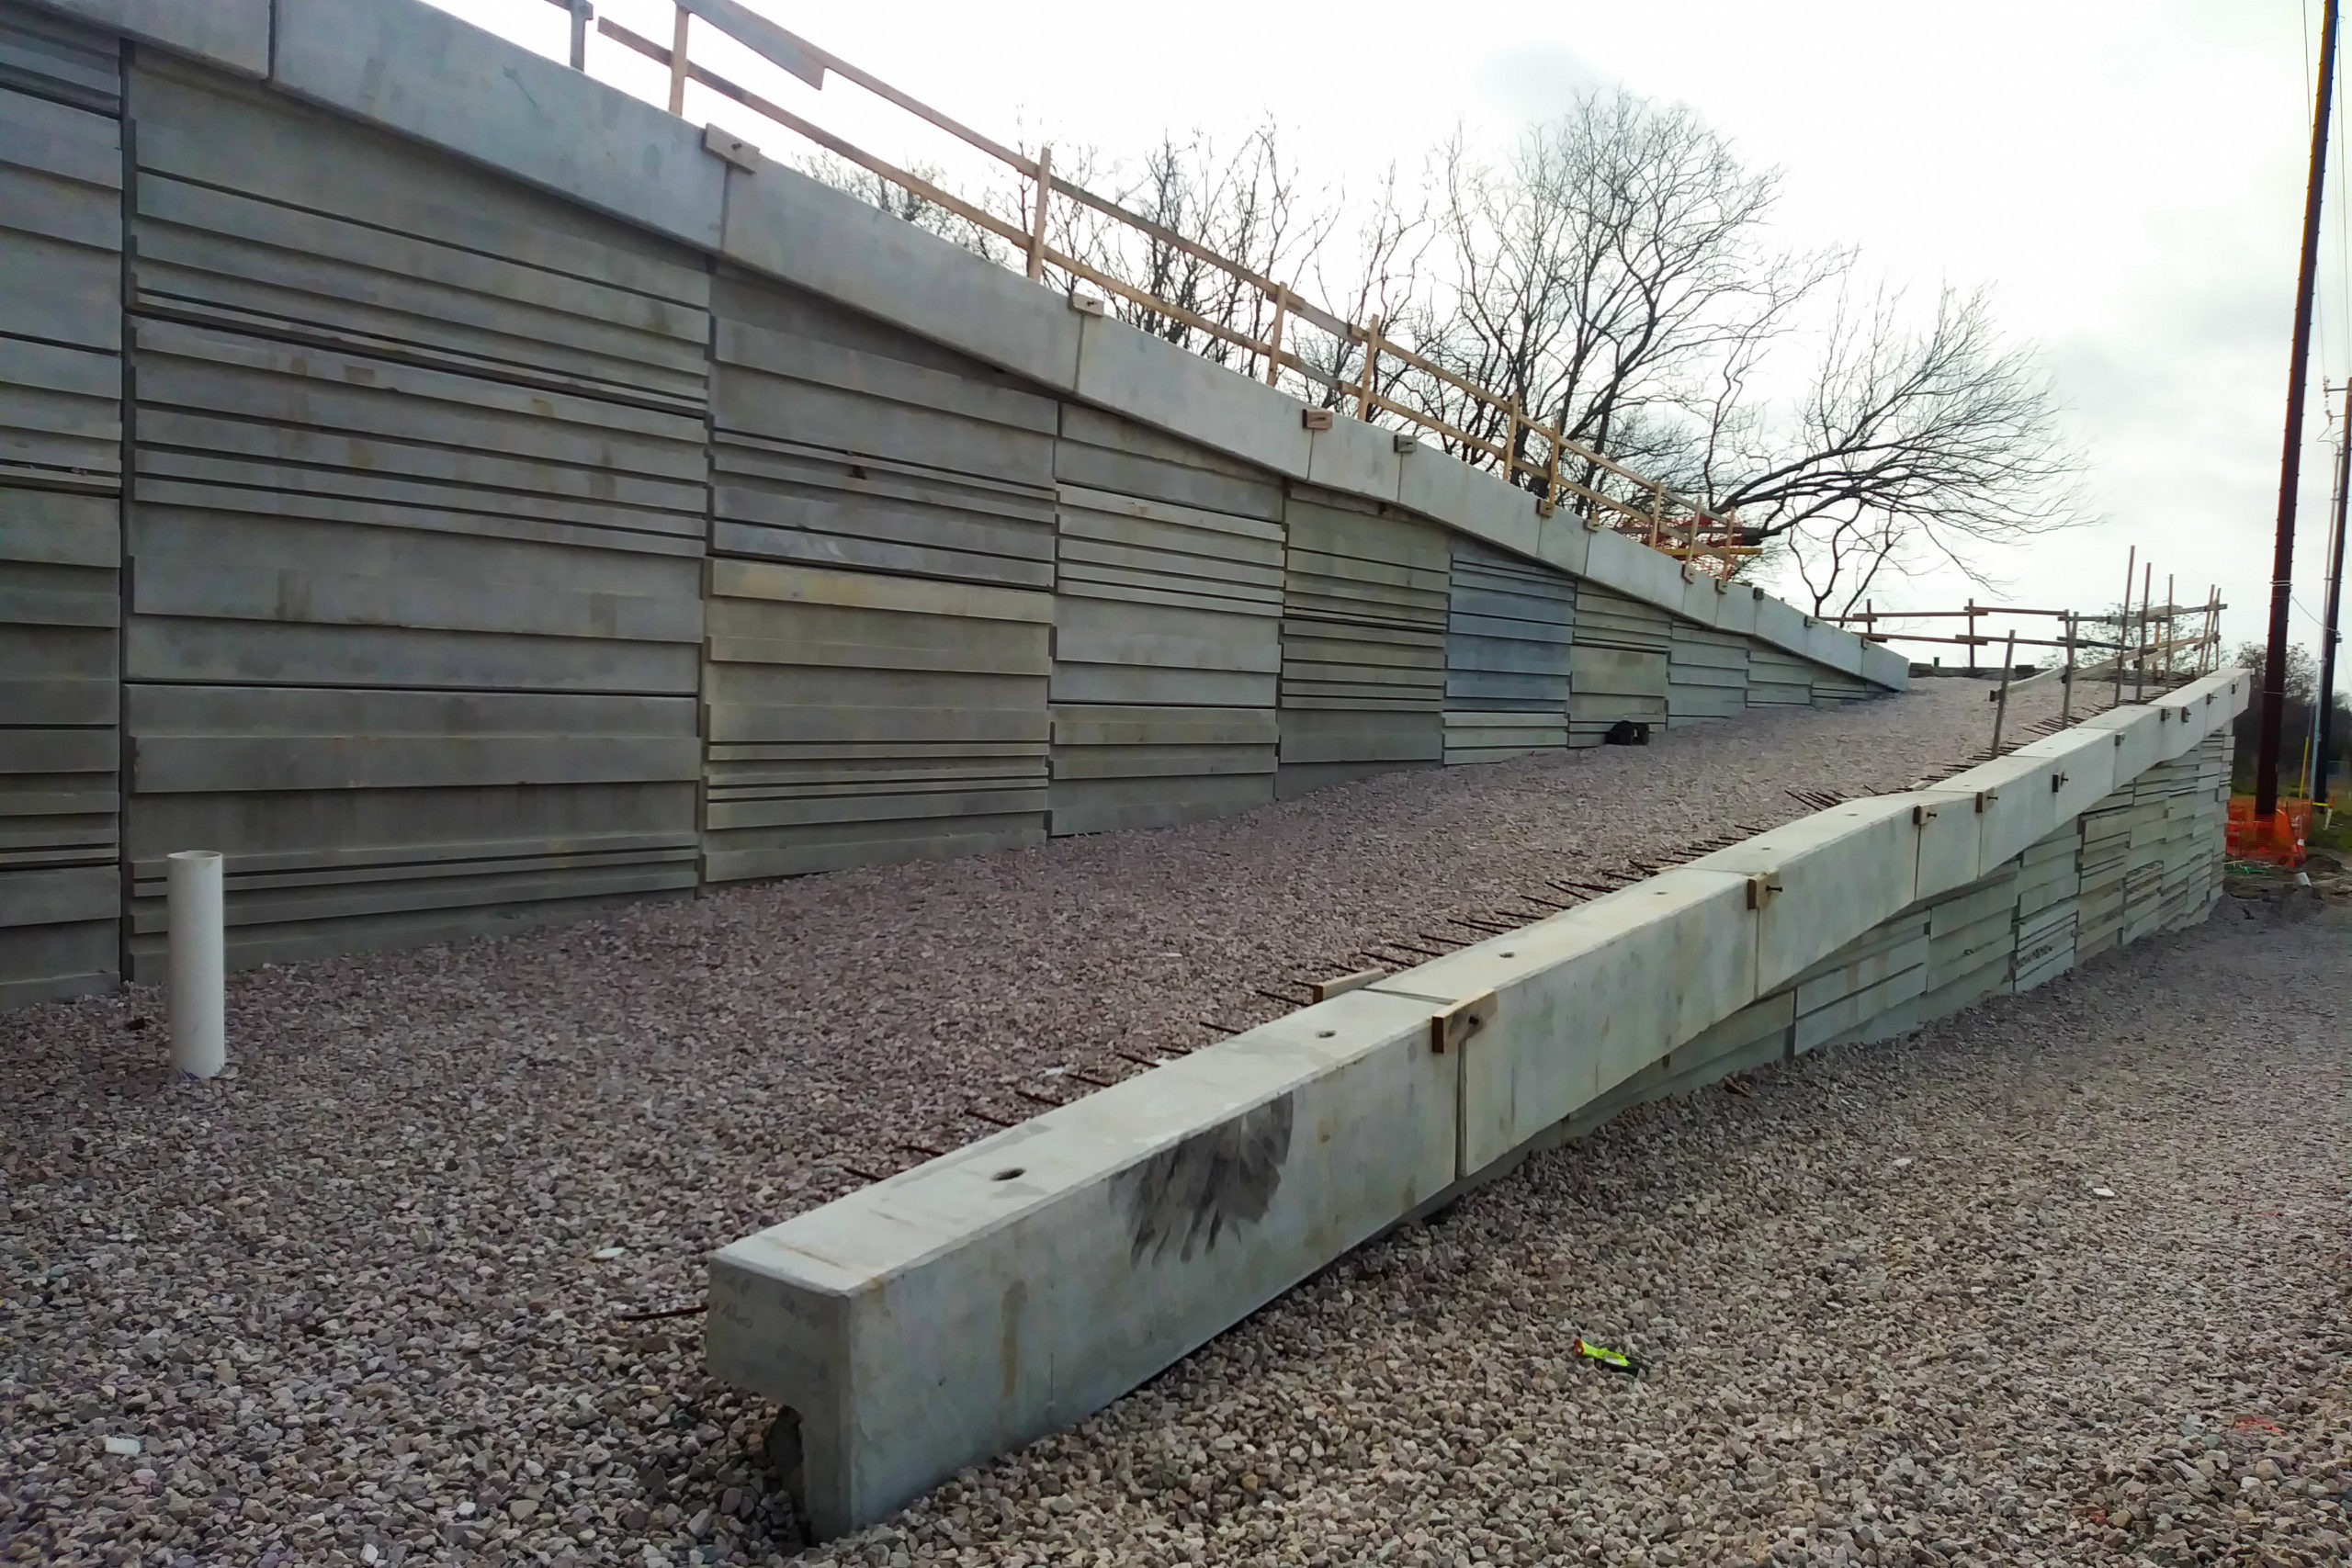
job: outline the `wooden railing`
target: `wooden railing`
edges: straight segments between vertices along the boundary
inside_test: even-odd
[[[1968,649],[1968,668],[1977,667],[1976,649],[1996,646],[2063,649],[2070,671],[2084,653],[2111,654],[2119,694],[2127,671],[2139,687],[2198,677],[2221,668],[2222,657],[2219,615],[2227,607],[2213,586],[2203,603],[2186,604],[2175,602],[2169,578],[2166,604],[2151,604],[2152,566],[2143,580],[2141,603],[2133,608],[2128,592],[2119,614],[2092,615],[2082,611],[1977,604],[1973,597],[1960,609],[1880,612],[1868,604],[1861,611],[1830,619],[1857,629],[1864,640],[1961,646]],[[1981,621],[2011,618],[2059,620],[2058,636],[2048,637],[2019,637],[2013,631],[1998,636],[1977,630]],[[1884,629],[1887,623],[1964,619],[1965,631],[1953,635]],[[2112,637],[2085,636],[2084,626],[2114,627]],[[2132,564],[2127,566],[2127,591],[2137,568],[2135,547]],[[2184,623],[2194,622],[2195,631],[2184,631]]]
[[[1566,503],[1588,524],[1633,536],[1695,569],[1728,578],[1759,549],[1744,540],[1736,523],[1566,436],[1562,420],[1529,415],[1517,398],[1494,391],[1383,335],[1381,321],[1354,323],[1284,284],[1053,173],[1050,146],[1031,156],[977,131],[730,0],[673,0],[673,26],[667,44],[595,15],[589,0],[547,0],[571,15],[571,65],[585,71],[589,29],[666,69],[669,112],[684,115],[686,84],[694,82],[1010,244],[1034,282],[1051,268],[1238,351],[1250,372],[1274,385],[1285,370],[1317,389],[1324,408],[1434,435],[1453,455],[1532,492],[1544,516]],[[851,82],[1011,169],[1027,186],[1024,218],[1020,223],[869,152],[691,60],[694,23],[700,20],[811,87],[821,89],[829,74]],[[1258,296],[1248,332],[1167,299],[1047,243],[1049,212],[1056,198],[1078,204],[1222,273]],[[1416,375],[1465,400],[1478,417],[1454,422],[1394,396],[1401,371]],[[1340,348],[1335,370],[1300,355],[1287,339],[1301,321],[1330,334]],[[1473,423],[1499,435],[1476,434]]]

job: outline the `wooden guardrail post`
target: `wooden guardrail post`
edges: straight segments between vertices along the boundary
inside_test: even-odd
[[[2065,617],[2065,663],[2062,678],[2062,704],[2061,727],[2071,722],[2072,688],[2075,682],[2076,660],[2076,648],[2075,644],[2077,617],[2074,612],[2068,611]]]
[[[2125,644],[2130,620],[2131,597],[2130,592],[2131,579],[2137,571],[2136,548],[2135,545],[2129,547],[2127,558],[2126,590],[2120,605],[2115,626],[2112,705],[2120,705],[2123,679]]]
[[[688,79],[688,50],[692,13],[684,6],[679,4],[676,7],[671,52],[668,110],[673,116],[684,116],[685,85]]]
[[[1050,144],[1040,146],[1035,161],[1035,189],[1027,264],[1027,276],[1033,282],[1042,282],[1044,276],[1046,228],[1052,181]]]
[[[1365,328],[1365,359],[1358,392],[1359,405],[1358,417],[1369,423],[1372,418],[1376,366],[1380,347],[1381,320],[1374,316]]]
[[[573,70],[585,72],[586,67],[586,42],[590,22],[594,19],[594,7],[590,0],[567,0],[567,8],[570,14],[570,42],[569,63]]]
[[[1283,353],[1283,338],[1287,324],[1287,309],[1289,291],[1286,286],[1277,285],[1272,294],[1273,314],[1266,351],[1266,382],[1270,386],[1276,386]]]
[[[1549,517],[1557,508],[1560,459],[1565,439],[1564,418],[1561,422],[1544,432],[1548,446],[1544,488],[1539,498],[1539,514]]]
[[[2134,663],[2134,680],[2135,702],[2144,698],[2150,646],[2149,624],[2152,595],[2153,561],[2143,565],[2143,582]]]

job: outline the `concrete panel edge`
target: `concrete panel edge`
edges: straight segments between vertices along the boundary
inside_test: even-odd
[[[277,29],[270,81],[280,91],[449,152],[583,205],[712,253],[720,249],[727,164],[707,150],[697,127],[418,0],[277,0]]]
[[[35,7],[141,42],[157,45],[250,79],[266,78],[270,71],[272,0],[28,0]]]

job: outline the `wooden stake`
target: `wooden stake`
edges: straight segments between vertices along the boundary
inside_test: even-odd
[[[2134,666],[2135,702],[2144,700],[2149,647],[2149,615],[2152,594],[2153,565],[2151,561],[2143,566],[2143,585],[2138,633],[2138,643]]]
[[[1027,276],[1032,282],[1043,282],[1047,220],[1052,180],[1050,145],[1041,145],[1036,158],[1035,188],[1027,266]]]
[[[1278,285],[1272,292],[1273,316],[1268,344],[1265,380],[1270,387],[1276,385],[1282,360],[1283,339],[1286,327],[1286,312],[1289,292],[1286,287]]]
[[[668,109],[673,116],[684,116],[685,86],[688,77],[688,47],[692,14],[682,5],[676,7],[671,54]]]
[[[2131,547],[2127,558],[2126,590],[2120,606],[2117,620],[2117,635],[2113,650],[2114,665],[2113,669],[2114,683],[2112,705],[2120,705],[2123,675],[2125,645],[2130,616],[2130,581],[2137,569],[2136,546]]]
[[[1361,383],[1358,389],[1359,404],[1359,418],[1369,423],[1372,418],[1377,358],[1379,352],[1381,321],[1375,316],[1365,328],[1365,358]]]
[[[2177,646],[2177,620],[2178,612],[2175,574],[2167,573],[2167,611],[2165,625],[2162,656],[2162,682],[2169,682],[2174,673],[2174,661]]]
[[[2013,630],[2008,635],[2005,654],[2001,682],[1996,699],[1996,711],[1990,753],[1995,758],[1999,757],[2009,687],[2015,668],[2014,655],[2017,633]]]
[[[2062,705],[2061,721],[2062,727],[2071,722],[2072,688],[2075,682],[2076,662],[2076,616],[2070,611],[2066,618],[2065,645],[2065,664],[2062,680]]]
[[[1539,514],[1547,517],[1556,510],[1559,477],[1559,461],[1565,440],[1563,419],[1559,424],[1544,432],[1549,446],[1546,462],[1544,483],[1538,502]],[[1545,429],[1539,424],[1536,429]]]

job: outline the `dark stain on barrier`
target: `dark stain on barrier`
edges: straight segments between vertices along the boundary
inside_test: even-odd
[[[1287,1094],[1220,1125],[1192,1135],[1122,1176],[1122,1197],[1132,1228],[1132,1261],[1159,1257],[1173,1243],[1185,1261],[1191,1260],[1196,1245],[1208,1252],[1225,1227],[1262,1219],[1279,1185],[1294,1130],[1293,1097]]]
[[[1017,1280],[1006,1287],[1001,1302],[1001,1323],[1000,1367],[1001,1397],[1008,1403],[1012,1400],[1019,1382],[1021,1356],[1021,1322],[1026,1300],[1026,1283]]]

